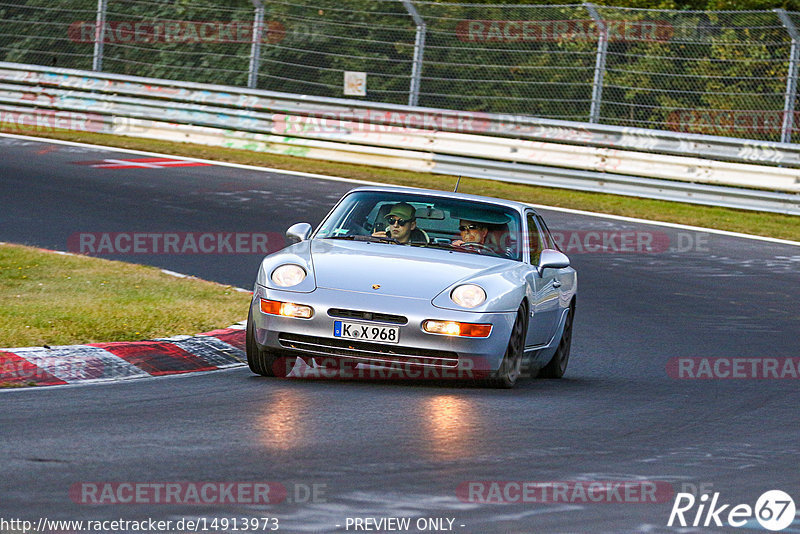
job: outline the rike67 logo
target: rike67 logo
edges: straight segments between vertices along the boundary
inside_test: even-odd
[[[691,493],[677,493],[667,526],[678,525],[682,527],[690,526],[697,527],[721,527],[725,526],[740,527],[746,526],[753,528],[752,520],[754,519],[765,529],[772,531],[782,531],[791,525],[795,518],[796,509],[795,504],[791,496],[781,490],[770,490],[760,496],[753,507],[747,504],[732,505],[719,503],[720,492],[715,492],[709,501],[709,494],[703,494],[697,499]]]

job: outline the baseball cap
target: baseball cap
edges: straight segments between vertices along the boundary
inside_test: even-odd
[[[413,220],[415,216],[416,209],[408,203],[402,202],[401,203],[395,204],[390,211],[385,217],[388,218],[391,216],[393,216],[407,220]]]

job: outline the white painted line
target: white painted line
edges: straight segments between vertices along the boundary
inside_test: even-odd
[[[153,168],[155,169],[162,168],[160,165],[149,163],[128,161],[124,160],[116,159],[106,159],[104,164],[100,164],[92,165],[92,167],[97,168],[110,168],[133,167]]]
[[[52,386],[38,386],[22,387],[0,388],[0,395],[7,394],[14,394],[11,392],[26,392],[35,391],[40,392],[65,389],[66,388],[94,387],[108,385],[118,388],[120,384],[131,384],[140,383],[148,381],[175,380],[180,379],[197,378],[210,374],[234,371],[247,366],[246,362],[234,367],[223,368],[206,371],[154,376],[145,376],[115,381],[106,380],[102,381],[88,380]]]
[[[375,182],[310,173],[226,162],[181,156],[98,145],[12,134],[0,133],[0,137],[16,138],[18,139],[99,149],[104,150],[144,155],[153,157],[176,158],[205,163],[212,165],[264,172],[271,172],[289,175],[313,178],[329,181],[346,182],[364,185],[388,185],[381,182]],[[800,242],[709,228],[635,218],[580,210],[535,204],[528,204],[534,208],[635,223],[653,225],[727,236],[794,246],[800,246]]]
[[[164,274],[178,278],[187,279],[191,279],[202,280],[193,275],[189,275],[165,269],[159,269]],[[230,286],[234,291],[252,294],[252,291],[246,289],[233,286]],[[226,284],[214,282],[219,285],[225,286]]]
[[[269,172],[320,179],[328,181],[334,181],[347,182],[366,185],[388,185],[384,183],[361,180],[288,170],[212,160],[144,151],[101,145],[96,145],[55,139],[26,136],[15,134],[0,133],[0,137],[5,137],[38,142],[50,143],[112,151],[155,157],[172,158],[180,158],[185,160],[206,163],[210,165],[223,166],[263,172]]]
[[[537,209],[542,209],[573,214],[604,218],[621,221],[662,226],[677,229],[681,229],[694,231],[762,241],[795,246],[800,246],[800,242],[775,238],[702,227],[666,222],[647,220],[623,216],[585,211],[567,208],[535,204],[527,204]]]
[[[179,278],[195,278],[194,276],[188,275],[165,269],[161,269],[160,271],[165,274],[171,276]]]

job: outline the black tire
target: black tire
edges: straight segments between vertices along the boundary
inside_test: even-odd
[[[499,369],[485,382],[490,387],[508,389],[513,388],[521,374],[521,369],[524,352],[524,347],[528,323],[528,317],[527,308],[524,303],[519,307],[504,356]]]
[[[566,371],[569,359],[571,346],[573,319],[575,310],[574,305],[571,303],[566,319],[563,333],[557,349],[551,361],[539,371],[538,378],[546,378],[559,379],[563,377]]]
[[[286,358],[272,352],[259,348],[255,340],[254,327],[254,322],[252,318],[252,311],[248,315],[246,335],[246,352],[248,364],[251,371],[264,377],[286,376]]]

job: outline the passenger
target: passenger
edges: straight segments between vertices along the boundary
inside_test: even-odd
[[[375,231],[372,235],[378,237],[390,237],[403,244],[408,243],[412,238],[412,233],[416,228],[415,208],[408,203],[402,202],[393,206],[385,218],[388,225],[385,231]]]

